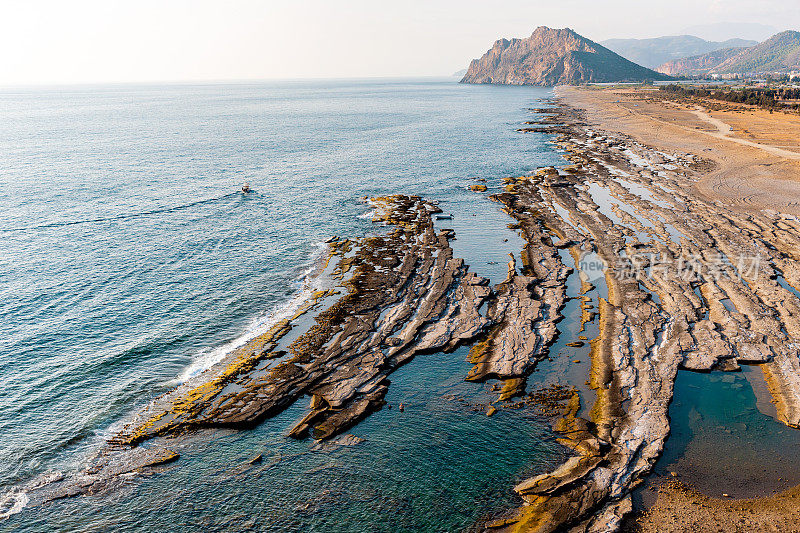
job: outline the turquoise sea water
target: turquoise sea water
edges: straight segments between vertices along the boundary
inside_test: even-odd
[[[487,178],[490,184],[561,160],[543,135],[514,132],[550,91],[536,88],[457,85],[451,80],[375,80],[154,86],[81,87],[0,91],[0,378],[0,493],[45,471],[75,471],[125,415],[212,362],[233,345],[262,328],[293,301],[324,240],[332,235],[362,236],[374,230],[360,197],[404,191],[438,200],[455,215],[456,249],[479,274],[502,279],[509,251],[518,251],[522,243],[496,205],[466,189],[472,177]],[[287,440],[284,432],[304,413],[305,401],[250,431],[219,432],[184,455],[170,470],[109,494],[71,499],[25,510],[0,523],[0,530],[142,530],[160,529],[344,531],[444,531],[468,528],[487,513],[516,503],[510,487],[523,476],[553,468],[564,456],[544,421],[529,413],[502,411],[491,419],[453,399],[459,397],[474,403],[490,399],[486,386],[464,383],[466,348],[452,353],[420,357],[393,375],[388,402],[408,404],[407,411],[381,410],[351,431],[367,440],[359,446],[312,452],[309,442]],[[256,192],[245,197],[236,191],[247,180]],[[265,456],[262,465],[243,467],[258,452]]]
[[[154,86],[80,87],[0,91],[0,494],[47,471],[75,472],[124,417],[268,325],[295,303],[324,240],[333,235],[359,237],[378,230],[364,214],[363,196],[401,192],[428,196],[456,217],[439,225],[456,229],[455,251],[477,272],[497,282],[505,276],[507,255],[524,245],[497,205],[466,189],[475,177],[485,178],[492,192],[504,178],[563,161],[544,136],[515,131],[552,92],[537,88],[459,85],[450,80],[374,80]],[[388,403],[407,405],[406,411],[384,409],[350,430],[366,441],[355,446],[313,450],[310,442],[287,439],[284,433],[306,412],[305,400],[249,431],[214,431],[181,452],[183,457],[166,471],[105,494],[69,499],[31,508],[0,521],[0,531],[150,531],[154,530],[261,531],[469,531],[484,517],[518,504],[511,488],[519,479],[554,468],[566,457],[543,419],[528,411],[502,410],[489,419],[477,405],[494,399],[489,386],[465,383],[467,349],[421,356],[392,375]],[[673,472],[711,495],[754,496],[800,483],[797,461],[800,433],[773,421],[759,369],[749,367],[739,374],[680,372],[671,409],[672,433],[653,480]],[[585,413],[594,397],[585,388],[588,349],[565,346],[579,334],[579,301],[570,300],[551,355],[530,378],[531,388],[556,381],[581,386]],[[574,274],[568,281],[568,295],[576,296],[580,284]],[[243,196],[237,189],[248,180],[256,192]],[[262,463],[247,464],[260,453]],[[604,296],[602,286],[590,296]]]
[[[744,366],[742,372],[730,373],[715,372],[709,373],[679,372],[675,388],[676,394],[670,409],[671,434],[663,455],[656,465],[655,477],[677,474],[681,480],[691,484],[706,494],[717,497],[727,494],[735,498],[752,498],[791,488],[800,484],[800,466],[796,460],[800,449],[800,432],[775,420],[776,414],[761,371],[757,366]]]

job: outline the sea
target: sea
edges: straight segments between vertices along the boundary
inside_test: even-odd
[[[287,430],[308,411],[305,399],[250,430],[206,430],[181,449],[181,458],[153,476],[127,476],[124,485],[105,492],[30,506],[22,486],[79,472],[126,418],[168,390],[214,364],[230,351],[295,311],[321,280],[312,277],[332,236],[359,238],[387,230],[372,223],[366,197],[396,193],[417,194],[437,202],[453,218],[436,224],[455,230],[454,251],[473,271],[495,283],[506,278],[508,253],[518,254],[525,244],[512,220],[487,195],[502,190],[504,179],[565,162],[549,135],[516,131],[554,96],[548,88],[460,84],[445,78],[0,88],[0,532],[89,531],[209,531],[412,532],[478,531],[485,522],[522,503],[512,490],[517,481],[555,469],[570,453],[558,443],[549,421],[532,409],[502,409],[489,418],[485,406],[498,397],[491,384],[466,383],[468,349],[419,356],[392,374],[387,403],[406,409],[382,409],[351,429],[353,446],[325,445],[286,437]],[[800,434],[778,423],[758,368],[736,374],[680,372],[670,413],[674,430],[647,486],[677,474],[710,495],[759,496],[800,483]],[[585,384],[590,347],[566,346],[580,335],[596,336],[596,323],[580,331],[580,280],[575,272],[567,280],[567,300],[556,343],[528,380],[529,391],[555,383],[579,388],[585,416],[593,399]],[[644,506],[654,493],[646,487],[634,495]],[[607,289],[600,283],[589,296],[597,302]],[[468,190],[475,183],[488,185],[485,194]]]
[[[490,385],[465,384],[467,350],[421,356],[392,375],[388,403],[406,405],[405,411],[383,409],[349,431],[365,441],[358,445],[318,449],[311,442],[288,439],[285,433],[307,410],[305,400],[251,430],[209,432],[164,473],[134,480],[117,490],[26,507],[14,488],[41,476],[77,472],[130,413],[221,359],[224,354],[294,311],[315,283],[308,277],[325,252],[324,242],[333,235],[356,238],[384,230],[372,224],[363,197],[395,193],[417,194],[440,202],[458,236],[452,245],[472,270],[497,282],[504,279],[509,252],[518,252],[524,243],[499,205],[467,189],[479,179],[498,191],[505,177],[523,175],[564,160],[545,135],[516,132],[553,95],[551,89],[459,84],[456,79],[377,79],[0,89],[0,496],[7,495],[0,510],[0,531],[150,531],[155,530],[258,531],[468,531],[488,516],[520,504],[512,489],[515,482],[555,468],[566,456],[545,419],[528,412],[502,411],[490,418],[477,405],[492,400]],[[261,453],[263,461],[250,467],[249,460]],[[253,190],[247,195],[239,190],[246,181]]]

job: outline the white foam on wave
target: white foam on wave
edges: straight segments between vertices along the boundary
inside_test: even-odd
[[[318,242],[313,244],[315,250],[311,253],[311,258],[306,264],[306,268],[302,269],[297,279],[300,284],[304,287],[308,284],[312,284],[316,290],[318,284],[318,280],[313,279],[313,274],[317,273],[322,264],[322,260],[328,253],[330,246],[328,242]]]
[[[192,363],[177,377],[169,382],[170,386],[183,383],[205,371],[221,361],[226,355],[242,346],[254,338],[267,332],[280,321],[294,316],[303,305],[316,291],[322,288],[322,283],[319,278],[312,276],[318,269],[321,260],[328,248],[327,243],[315,243],[316,249],[308,263],[308,267],[301,272],[297,279],[300,289],[287,301],[280,303],[265,314],[253,319],[240,336],[229,342],[220,346],[203,350],[194,357]]]
[[[29,497],[25,491],[20,491],[10,490],[0,499],[0,519],[5,519],[22,511],[29,502]],[[2,511],[4,507],[8,507],[8,510]]]
[[[362,214],[357,216],[357,218],[362,219],[366,219],[371,220],[375,217],[376,213],[376,209],[371,209],[366,211],[366,212]]]

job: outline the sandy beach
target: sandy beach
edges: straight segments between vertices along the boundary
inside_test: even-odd
[[[800,116],[774,113],[748,106],[727,106],[725,110],[710,110],[667,100],[656,89],[583,89],[572,87],[559,87],[556,92],[569,104],[586,111],[588,122],[600,128],[629,135],[648,145],[664,149],[690,152],[708,160],[713,165],[696,186],[697,193],[741,209],[769,209],[800,215]]]

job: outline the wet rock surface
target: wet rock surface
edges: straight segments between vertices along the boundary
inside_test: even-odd
[[[172,434],[205,427],[253,425],[275,414],[304,395],[310,398],[309,413],[289,432],[292,437],[311,435],[318,440],[330,439],[382,406],[390,373],[421,351],[449,350],[481,333],[491,322],[478,311],[491,292],[486,280],[469,273],[462,260],[453,257],[446,232],[436,233],[430,216],[438,209],[416,197],[397,196],[373,200],[377,219],[395,228],[389,234],[366,239],[360,243],[344,242],[335,247],[332,260],[338,260],[335,272],[348,292],[314,317],[314,324],[287,346],[287,355],[264,363],[257,351],[245,353],[216,378],[197,387],[185,386],[159,401],[167,408],[146,419],[135,420],[116,438],[120,444],[133,445],[156,436]],[[274,343],[289,329],[284,329],[273,337]]]
[[[515,218],[546,228],[551,238],[571,243],[585,278],[604,276],[609,294],[599,305],[600,336],[591,343],[590,384],[598,395],[588,420],[566,416],[558,426],[565,433],[561,442],[575,449],[576,455],[554,472],[521,483],[515,489],[527,503],[516,515],[489,524],[489,529],[515,531],[615,531],[631,508],[630,491],[651,471],[669,433],[668,410],[676,374],[680,369],[737,371],[741,364],[760,364],[776,403],[780,421],[799,428],[800,368],[797,288],[800,284],[796,263],[800,225],[794,216],[770,212],[741,212],[697,196],[691,189],[704,163],[693,155],[660,152],[619,134],[596,131],[582,124],[580,111],[562,106],[549,112],[543,122],[563,121],[571,129],[556,141],[572,164],[559,171],[545,169],[533,176],[509,180],[506,193],[495,196]]]
[[[330,276],[339,282],[339,288],[315,293],[293,319],[284,321],[227,356],[222,362],[158,399],[132,418],[77,480],[68,479],[49,487],[43,500],[99,490],[120,474],[164,464],[162,447],[176,436],[187,435],[206,428],[248,428],[281,412],[304,396],[310,399],[308,414],[296,423],[289,436],[299,438],[310,436],[320,441],[333,438],[382,406],[390,373],[422,352],[449,351],[479,335],[494,322],[479,311],[492,292],[487,280],[473,275],[461,259],[454,258],[448,241],[453,232],[436,232],[431,216],[440,210],[418,197],[396,196],[372,199],[376,221],[390,226],[389,233],[355,242],[344,240],[331,241]],[[299,336],[291,334],[299,318],[308,313],[314,320]]]
[[[518,273],[512,258],[508,280],[492,289],[487,280],[470,272],[462,259],[455,258],[448,241],[454,237],[453,230],[436,231],[433,221],[440,209],[418,197],[400,195],[370,199],[375,221],[390,228],[385,234],[354,241],[336,239],[330,241],[331,253],[325,271],[338,287],[314,293],[293,318],[285,320],[225,357],[223,361],[159,398],[131,418],[79,475],[60,479],[35,492],[36,503],[64,497],[97,492],[114,486],[123,473],[147,474],[180,456],[169,448],[202,432],[218,428],[248,428],[278,414],[304,397],[309,401],[308,411],[288,433],[289,437],[341,443],[340,435],[383,405],[391,373],[421,353],[450,352],[462,344],[490,335],[484,355],[469,379],[502,378],[508,387],[502,394],[503,400],[524,392],[524,380],[557,334],[555,327],[564,298],[563,282],[568,272],[552,246],[544,247],[543,236],[531,228],[524,231],[531,244],[522,253],[523,273]],[[487,414],[497,410],[487,405]]]
[[[707,164],[692,154],[660,152],[619,134],[591,129],[578,110],[556,106],[531,111],[542,115],[531,130],[554,133],[570,164],[562,168],[546,167],[531,175],[505,180],[504,190],[491,196],[512,218],[526,246],[509,259],[507,279],[495,286],[471,272],[450,248],[453,230],[437,231],[433,221],[440,209],[421,198],[401,195],[371,199],[376,221],[389,227],[384,234],[358,240],[332,239],[326,272],[336,287],[315,293],[297,313],[228,355],[220,363],[159,398],[131,418],[81,473],[71,476],[49,474],[19,489],[32,504],[114,488],[130,477],[160,472],[179,460],[184,442],[204,431],[253,427],[302,400],[309,408],[289,432],[289,437],[314,439],[316,451],[359,444],[360,438],[344,433],[383,405],[392,372],[422,353],[451,352],[462,344],[471,343],[469,381],[496,380],[497,400],[475,408],[488,416],[503,416],[501,410],[535,406],[546,416],[555,417],[559,441],[573,450],[575,455],[556,470],[519,483],[514,489],[527,504],[513,514],[487,524],[487,529],[505,531],[615,531],[632,508],[630,493],[651,471],[669,433],[668,409],[678,371],[738,371],[744,363],[761,366],[782,423],[800,428],[800,267],[800,219],[775,212],[741,212],[698,196],[691,188]],[[587,383],[596,395],[590,413],[580,417],[580,397],[573,388],[554,388],[525,395],[526,381],[558,337],[569,275],[579,273],[581,324],[598,321],[599,336],[570,338],[567,346],[591,345]],[[608,289],[596,306],[588,293],[601,283]]]

